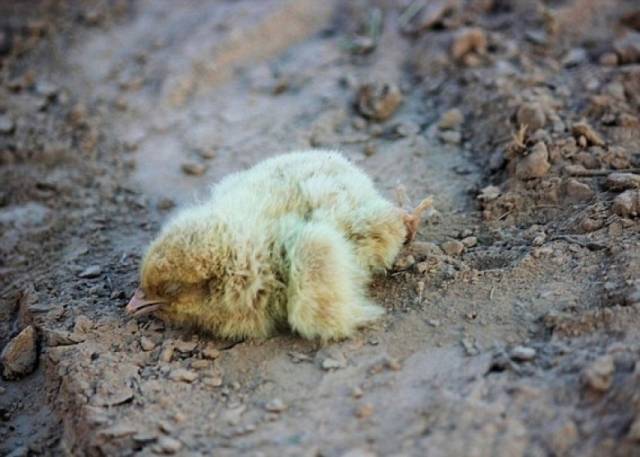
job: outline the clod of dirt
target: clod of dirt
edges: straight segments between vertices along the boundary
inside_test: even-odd
[[[462,140],[462,137],[461,132],[454,130],[446,130],[439,133],[439,135],[440,139],[446,143],[453,144],[460,144]]]
[[[529,361],[534,359],[536,355],[536,351],[534,348],[523,346],[517,346],[512,349],[511,354],[511,358],[517,361]]]
[[[8,134],[14,131],[15,126],[14,122],[8,115],[4,114],[0,116],[0,133],[3,134]]]
[[[140,340],[140,345],[143,350],[147,352],[152,350],[156,347],[156,343],[151,339],[145,336],[143,336]]]
[[[640,189],[640,175],[629,173],[611,173],[607,178],[605,183],[607,188],[612,191],[621,191],[631,189]]]
[[[362,405],[361,405],[357,408],[355,412],[355,416],[360,419],[365,419],[372,416],[374,412],[374,408],[372,404],[367,403]]]
[[[193,162],[186,162],[181,165],[182,170],[186,175],[195,176],[202,176],[206,172],[208,167],[206,165]]]
[[[579,139],[582,135],[586,139],[588,143],[593,145],[600,146],[604,146],[605,142],[601,136],[585,121],[580,121],[582,122],[575,123],[572,128],[572,132],[575,137]]]
[[[481,55],[486,53],[488,42],[486,34],[481,28],[473,27],[460,29],[456,34],[451,49],[451,53],[454,59],[460,60],[468,54],[472,52]]]
[[[627,190],[615,198],[612,207],[612,212],[621,217],[636,217],[640,211],[640,190]]]
[[[442,255],[442,250],[434,243],[430,242],[418,241],[414,241],[408,248],[410,253],[417,259],[423,259],[429,257],[439,256]]]
[[[385,120],[391,116],[399,107],[403,101],[403,97],[398,87],[392,83],[371,83],[362,85],[358,90],[357,97],[356,106],[359,112],[366,117],[374,120],[381,121]]]
[[[59,330],[44,330],[44,339],[48,347],[52,347],[74,345],[80,343],[86,339],[81,335],[77,335],[70,332]]]
[[[184,354],[192,353],[196,348],[198,343],[195,341],[190,341],[178,340],[174,342],[174,349],[181,353],[186,353]]]
[[[166,436],[161,436],[158,441],[154,447],[154,449],[162,453],[167,454],[174,454],[181,450],[183,446],[181,442],[176,439]]]
[[[516,119],[519,126],[526,126],[529,132],[534,132],[544,127],[546,123],[546,115],[539,103],[524,103],[519,108],[516,114]]]
[[[486,203],[495,200],[499,197],[501,193],[500,188],[496,186],[491,185],[483,188],[480,192],[476,198],[480,201]]]
[[[567,180],[565,187],[565,192],[568,198],[572,201],[578,202],[590,200],[594,196],[594,192],[589,185],[581,182],[573,178]]]
[[[543,142],[539,142],[534,145],[530,153],[519,161],[516,166],[516,176],[520,179],[527,180],[525,179],[539,178],[545,176],[548,172],[551,166],[548,160],[548,151],[546,146]]]
[[[175,207],[175,201],[169,198],[163,198],[159,200],[157,204],[157,208],[162,211],[170,210],[171,209]]]
[[[87,278],[93,278],[97,277],[102,274],[102,268],[98,265],[93,265],[86,268],[77,275],[81,278],[89,279]]]
[[[459,256],[464,251],[465,247],[463,243],[457,240],[447,240],[441,244],[441,248],[447,255],[452,256]]]
[[[585,369],[583,373],[583,379],[586,386],[596,391],[603,392],[608,390],[612,384],[614,369],[615,369],[613,357],[609,355],[605,355],[598,358]]]
[[[32,325],[26,327],[5,346],[0,357],[0,361],[3,366],[3,377],[8,380],[18,379],[34,371],[37,361],[37,350],[36,341],[37,337],[36,332]]]
[[[198,375],[196,372],[186,369],[182,368],[178,368],[171,371],[168,378],[174,381],[191,383],[197,379]]]
[[[415,258],[411,255],[407,255],[402,255],[397,258],[393,266],[394,270],[405,270],[413,266],[416,262]]]
[[[551,437],[550,444],[553,451],[554,455],[566,455],[569,450],[577,441],[579,437],[578,429],[573,421],[568,420],[564,423],[553,432]]]
[[[445,130],[456,129],[460,127],[464,121],[464,116],[460,110],[456,108],[449,110],[442,114],[438,123],[438,128]]]
[[[461,241],[465,248],[471,248],[477,245],[478,240],[477,237],[473,236],[468,236],[464,238]]]
[[[586,50],[583,48],[574,48],[569,50],[565,56],[562,60],[562,64],[567,67],[573,67],[579,65],[583,63],[587,60],[588,56]]]
[[[220,350],[217,349],[212,347],[207,347],[203,349],[202,349],[201,353],[203,357],[207,359],[214,360],[218,358],[221,354]]]
[[[287,409],[287,405],[279,398],[277,398],[270,400],[265,406],[265,410],[269,412],[278,413],[285,411]]]
[[[585,217],[587,218],[582,219],[579,226],[581,232],[585,233],[589,233],[599,229],[603,227],[603,221],[595,219],[590,217]]]

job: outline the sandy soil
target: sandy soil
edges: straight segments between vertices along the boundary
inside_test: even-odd
[[[318,2],[313,0],[171,1],[112,1],[86,2],[32,1],[0,4],[0,345],[3,378],[0,382],[0,455],[79,455],[430,456],[640,456],[640,110],[640,10],[634,0],[471,0]],[[122,311],[137,282],[137,267],[144,248],[171,212],[201,196],[212,182],[272,155],[313,146],[338,148],[370,174],[386,195],[403,183],[412,202],[432,193],[437,211],[428,218],[412,248],[401,255],[394,270],[374,282],[371,295],[389,311],[382,320],[350,340],[326,345],[285,334],[265,341],[226,342],[172,328],[155,319],[133,320]]]

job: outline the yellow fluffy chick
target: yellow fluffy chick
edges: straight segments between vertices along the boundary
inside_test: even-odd
[[[288,327],[306,338],[338,339],[350,336],[357,327],[379,317],[384,310],[368,300],[366,290],[373,273],[390,267],[404,243],[412,240],[418,227],[420,213],[431,203],[426,200],[412,214],[400,209],[382,197],[367,176],[337,152],[314,150],[277,156],[260,163],[248,170],[230,175],[215,186],[208,201],[180,212],[164,228],[147,250],[140,269],[141,284],[127,307],[128,312],[135,315],[153,312],[167,322],[194,327],[225,338],[267,337],[279,329]]]

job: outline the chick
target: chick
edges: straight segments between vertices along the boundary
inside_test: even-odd
[[[147,250],[140,268],[140,285],[127,307],[129,314],[138,315],[152,312],[169,323],[194,327],[224,338],[266,337],[281,329],[289,328],[306,338],[339,339],[350,336],[356,328],[382,315],[384,310],[368,299],[366,290],[373,273],[391,267],[403,244],[412,240],[418,227],[421,212],[431,204],[428,198],[412,213],[400,209],[382,197],[367,176],[336,151],[314,150],[277,156],[260,163],[248,170],[230,175],[217,184],[206,202],[184,210],[170,220]]]

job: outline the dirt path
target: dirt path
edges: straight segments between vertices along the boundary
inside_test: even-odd
[[[551,8],[529,2],[435,1],[412,16],[413,6],[384,2],[255,1],[202,3],[153,1],[61,5],[45,2],[31,8],[5,6],[0,39],[9,43],[2,65],[0,95],[0,220],[1,272],[0,344],[5,345],[29,325],[36,329],[37,369],[27,376],[6,374],[0,389],[0,453],[15,455],[307,455],[312,456],[439,455],[632,455],[640,452],[640,405],[637,398],[640,309],[638,211],[619,203],[621,189],[599,176],[571,178],[571,174],[639,167],[638,18],[632,2],[575,1]],[[168,328],[155,319],[136,321],[125,316],[122,308],[136,284],[139,255],[170,212],[205,194],[209,184],[274,154],[311,147],[338,148],[369,173],[386,194],[402,183],[413,202],[431,193],[437,202],[412,251],[402,254],[395,269],[374,282],[371,295],[389,310],[384,319],[351,340],[323,346],[291,335],[233,344]],[[389,99],[357,101],[364,83],[401,95],[402,103],[380,122],[367,118],[366,108]],[[577,10],[583,14],[579,27],[570,26]],[[29,348],[8,355],[24,358]],[[518,137],[520,123],[531,127]]]

